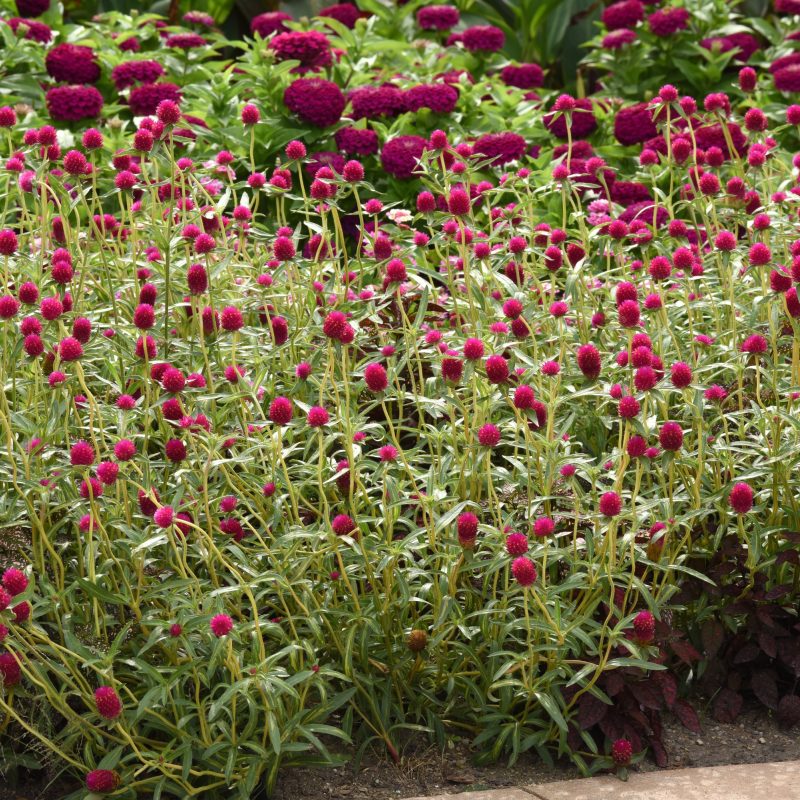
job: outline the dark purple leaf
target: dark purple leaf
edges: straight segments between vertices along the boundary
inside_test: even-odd
[[[649,742],[654,759],[658,767],[665,768],[668,766],[668,756],[662,741],[659,739],[654,737],[649,739]]]
[[[793,673],[795,677],[800,678],[800,641],[796,637],[791,639],[781,639],[778,643],[778,652],[779,658]]]
[[[681,640],[677,640],[670,643],[674,653],[677,655],[680,660],[689,665],[696,661],[700,660],[701,656],[699,652],[689,643]]]
[[[606,714],[599,724],[601,730],[605,736],[612,740],[618,739],[624,737],[624,721],[620,715],[613,711]]]
[[[743,703],[743,698],[740,694],[731,690],[726,687],[721,690],[715,699],[712,708],[712,713],[715,719],[720,722],[730,724],[734,723],[741,711]]]
[[[701,638],[704,651],[707,658],[712,659],[716,656],[724,640],[725,629],[720,623],[715,620],[707,620],[703,625],[701,629]]]
[[[796,695],[786,695],[778,702],[777,712],[778,720],[781,725],[786,728],[792,728],[800,722],[800,698]]]
[[[611,698],[617,695],[625,688],[625,682],[623,677],[618,672],[614,671],[607,674],[605,682],[605,691]]]
[[[655,677],[659,684],[666,704],[668,708],[672,708],[677,698],[678,685],[676,679],[671,673],[665,671],[655,672]]]
[[[777,645],[774,636],[763,630],[758,633],[758,643],[762,651],[771,658],[775,658],[777,655]]]
[[[609,706],[593,695],[588,692],[581,696],[578,705],[578,721],[582,729],[587,730],[594,726],[602,720],[608,710]]]
[[[664,700],[661,692],[653,680],[645,680],[647,681],[632,682],[630,685],[631,692],[641,706],[656,710],[661,710],[664,706]]]
[[[774,600],[783,597],[792,591],[792,584],[782,584],[777,586],[776,586],[766,592],[765,596],[767,600]]]
[[[761,670],[754,673],[751,680],[751,689],[761,703],[770,709],[775,710],[778,704],[778,688],[773,670]]]
[[[736,653],[733,659],[733,664],[739,664],[748,663],[756,659],[760,654],[761,650],[757,644],[753,642],[749,642],[739,649]]]
[[[680,699],[675,702],[672,710],[683,726],[694,733],[698,734],[702,734],[702,730],[698,716],[692,705],[685,700]]]

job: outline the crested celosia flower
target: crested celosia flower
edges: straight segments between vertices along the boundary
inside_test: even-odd
[[[99,117],[103,107],[103,98],[99,91],[92,86],[77,86],[67,85],[50,88],[46,93],[46,102],[49,115],[53,120],[64,121],[77,121]]]
[[[320,128],[328,127],[339,121],[346,104],[346,100],[340,89],[336,84],[321,78],[299,78],[289,85],[284,93],[283,99],[286,106],[305,122]]]

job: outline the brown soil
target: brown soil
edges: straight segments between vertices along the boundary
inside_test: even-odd
[[[400,767],[385,759],[368,756],[357,773],[349,766],[332,769],[288,769],[282,775],[273,800],[397,800],[401,798],[529,785],[580,777],[576,768],[566,761],[550,768],[533,756],[524,756],[511,768],[504,762],[478,768],[471,763],[472,754],[467,744],[456,744],[444,754],[431,748],[404,757]],[[665,720],[665,742],[670,759],[669,768],[697,767],[790,760],[800,760],[800,737],[797,732],[783,730],[760,708],[753,708],[743,713],[735,725],[720,724],[699,710],[703,733],[699,736],[688,731],[670,715]],[[649,758],[635,768],[649,772],[658,768]]]
[[[284,770],[272,800],[398,800],[411,797],[528,785],[579,777],[578,771],[568,762],[549,767],[533,756],[525,755],[511,768],[504,762],[482,767],[475,766],[467,742],[453,744],[444,754],[430,746],[407,747],[399,767],[375,752],[367,752],[357,773],[350,765],[337,768],[295,768]],[[745,710],[735,725],[719,724],[700,710],[703,733],[699,736],[688,731],[674,718],[665,719],[665,741],[670,758],[670,768],[696,767],[792,760],[800,760],[800,737],[797,732],[781,730],[761,707]],[[5,787],[5,778],[0,770],[0,800],[61,800],[78,786],[60,781],[31,781],[14,790]],[[655,764],[649,758],[635,768],[644,771],[657,770]]]

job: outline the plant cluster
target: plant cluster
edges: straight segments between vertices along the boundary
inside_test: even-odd
[[[50,26],[31,17],[0,25],[4,104],[0,109],[0,382],[0,520],[29,532],[29,545],[0,567],[0,709],[4,763],[36,766],[13,742],[35,740],[96,794],[124,797],[251,796],[287,765],[336,762],[336,739],[364,748],[378,742],[396,760],[410,737],[470,736],[483,758],[568,755],[586,771],[627,768],[649,749],[665,764],[661,716],[668,709],[695,730],[698,716],[678,689],[689,672],[711,694],[718,718],[733,718],[749,690],[789,725],[798,722],[798,507],[793,476],[800,455],[800,249],[797,145],[800,108],[765,61],[709,74],[685,94],[668,82],[635,98],[602,88],[587,98],[549,91],[540,65],[507,60],[502,28],[462,19],[457,7],[364,1],[298,24],[279,11],[255,17],[249,40],[231,43],[196,13],[175,28],[154,17],[105,16],[86,26]],[[699,5],[661,8],[629,0],[607,7],[602,24],[645,43],[711,24]],[[764,22],[784,31],[791,17]]]

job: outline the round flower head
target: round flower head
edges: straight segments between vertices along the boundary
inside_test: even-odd
[[[233,621],[229,615],[221,613],[212,617],[210,621],[210,627],[212,632],[215,637],[220,638],[230,633],[233,628]]]
[[[388,377],[385,369],[381,364],[373,363],[366,366],[364,377],[368,389],[374,393],[379,393],[386,390],[388,386]]]
[[[622,501],[619,495],[612,491],[604,493],[600,498],[599,505],[599,510],[602,515],[610,518],[619,515],[622,509]]]
[[[494,384],[500,384],[505,382],[509,376],[509,370],[507,360],[500,355],[492,355],[487,358],[485,363],[487,377],[490,382]]]
[[[537,571],[533,562],[528,558],[524,556],[518,556],[512,563],[511,569],[513,577],[521,586],[526,587],[530,586],[537,580]]]
[[[96,708],[99,714],[105,718],[110,720],[115,719],[121,715],[122,711],[122,703],[117,693],[112,687],[102,686],[95,691],[94,696]]]
[[[729,495],[729,503],[732,509],[738,514],[745,514],[749,512],[753,505],[753,500],[754,494],[752,489],[747,483],[739,482],[734,485]]]
[[[329,421],[329,415],[326,409],[320,406],[314,406],[309,411],[307,415],[307,421],[309,426],[318,428],[326,425]]]
[[[634,635],[638,642],[643,643],[648,643],[653,640],[655,633],[655,619],[650,611],[640,611],[633,620]]]
[[[293,407],[290,399],[280,395],[271,401],[269,409],[269,418],[275,424],[281,426],[286,425],[291,421],[293,414]]]
[[[28,585],[28,579],[20,570],[13,568],[9,568],[3,573],[2,580],[3,587],[8,593],[12,597],[16,596],[24,592]]]
[[[120,783],[120,778],[118,774],[112,770],[102,769],[97,769],[87,773],[85,781],[87,790],[93,793],[100,794],[110,793],[117,789]]]
[[[588,379],[595,379],[600,375],[601,369],[601,361],[599,352],[595,346],[591,344],[586,344],[578,348],[577,355],[577,362],[580,370]]]
[[[659,431],[659,441],[664,450],[671,451],[676,451],[680,449],[683,443],[683,432],[681,426],[675,422],[665,422]]]
[[[470,512],[463,512],[457,519],[456,525],[458,540],[462,547],[469,549],[473,548],[477,537],[479,521],[476,515]]]
[[[480,444],[485,447],[492,448],[496,447],[499,443],[501,438],[501,432],[494,424],[486,424],[479,429],[478,434],[478,439]]]
[[[356,525],[352,518],[344,514],[339,514],[331,522],[331,526],[334,533],[338,536],[343,536],[351,534],[356,529]]]
[[[629,764],[633,754],[633,748],[631,742],[626,739],[618,739],[613,742],[611,749],[611,755],[615,764],[622,766]]]

